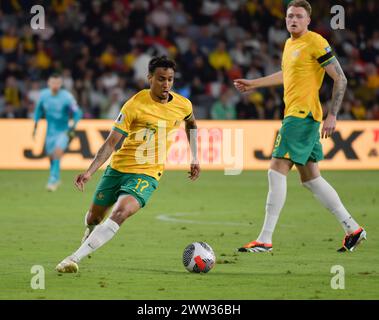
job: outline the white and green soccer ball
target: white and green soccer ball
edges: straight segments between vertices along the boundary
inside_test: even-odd
[[[216,261],[216,257],[214,252],[212,248],[208,244],[204,242],[193,242],[187,246],[184,250],[183,255],[183,264],[186,269],[190,272],[197,273],[206,273],[210,271],[214,266]]]

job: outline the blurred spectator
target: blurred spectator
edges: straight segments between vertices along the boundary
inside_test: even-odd
[[[11,76],[6,79],[4,91],[4,98],[6,113],[9,115],[6,117],[18,117],[16,118],[26,117],[26,113],[25,108],[21,105],[22,100],[21,93],[18,86],[16,78],[12,76]]]
[[[75,49],[73,44],[70,40],[66,39],[65,41],[64,39],[56,55],[56,56],[61,63],[61,66],[64,68],[72,69],[74,65],[76,57],[76,49]]]
[[[133,1],[133,6],[129,16],[130,24],[133,30],[142,29],[144,29],[146,25],[146,18],[148,11],[149,6],[148,1],[142,0],[135,0],[137,1]]]
[[[236,108],[237,118],[240,119],[257,119],[258,117],[258,113],[255,106],[250,99],[249,95],[248,94],[244,94],[243,96],[242,94],[242,99],[237,103]]]
[[[370,120],[379,120],[379,103],[375,103],[368,111],[368,117],[366,117]]]
[[[175,8],[172,4],[169,9],[171,23],[179,29],[187,26],[188,23],[190,18],[189,14],[185,11],[184,4],[181,2],[177,2]],[[170,2],[165,2],[168,3]]]
[[[355,99],[352,104],[351,111],[351,112],[356,120],[364,120],[366,117],[366,109],[362,103],[361,100],[357,99]]]
[[[237,41],[234,46],[230,51],[230,55],[232,59],[233,62],[238,65],[245,69],[248,67],[251,61],[251,56],[245,48],[242,41]]]
[[[104,68],[108,68],[106,67],[112,68],[115,66],[116,62],[116,52],[113,46],[111,45],[107,45],[107,46],[103,52],[100,56],[100,62]]]
[[[265,119],[264,101],[264,97],[262,93],[259,91],[254,91],[249,95],[249,99],[250,101],[255,107],[257,114],[257,118],[260,119]]]
[[[274,25],[273,25],[269,27],[268,36],[268,42],[270,49],[270,50],[274,50],[276,48],[282,48],[284,44],[288,37],[288,33],[286,29],[285,28],[284,21],[282,20],[276,20]]]
[[[276,108],[275,101],[272,97],[267,98],[265,101],[263,109],[264,113],[263,119],[277,120],[280,119],[280,113],[278,108]]]
[[[15,57],[17,46],[19,42],[19,38],[16,32],[16,28],[14,27],[10,27],[10,28],[6,30],[4,34],[1,38],[1,44],[2,54],[4,54],[7,60],[11,60],[15,58]]]
[[[234,105],[230,102],[230,93],[231,92],[227,91],[223,93],[222,92],[220,99],[213,104],[211,110],[211,118],[214,120],[232,120],[237,118],[236,109]]]
[[[63,13],[67,11],[72,4],[76,1],[74,0],[52,0],[51,2],[52,8],[55,12],[59,14],[59,13]]]
[[[147,85],[148,81],[147,79],[148,71],[148,64],[152,57],[149,53],[145,52],[143,52],[141,48],[137,51],[137,55],[134,61],[134,67],[133,65],[134,75],[134,80],[137,82],[141,80],[143,80]]]
[[[39,82],[35,81],[34,80],[31,84],[30,88],[27,92],[27,98],[31,104],[32,103],[34,106],[37,103],[40,95],[40,90],[41,90]]]
[[[167,28],[170,24],[171,23],[168,9],[173,9],[165,7],[165,5],[169,4],[168,2],[164,2],[163,6],[158,6],[149,14],[151,15],[150,20],[154,26],[160,29],[161,28]]]
[[[63,87],[69,91],[73,91],[74,87],[74,81],[71,74],[71,70],[69,69],[64,69],[62,73],[62,81]]]
[[[208,62],[201,55],[196,57],[192,64],[186,71],[184,76],[184,79],[189,81],[193,80],[197,78],[200,79],[201,82],[204,86],[204,83],[208,83],[212,82],[216,80],[216,73],[214,69],[212,69]]]
[[[24,51],[25,55],[31,54],[35,51],[36,45],[36,38],[33,34],[31,29],[29,27],[25,26],[24,27],[22,31],[21,41],[22,47]]]
[[[119,81],[119,76],[114,72],[110,69],[108,68],[103,75],[101,79],[102,79],[102,84],[108,94],[114,87],[115,87],[118,85]]]
[[[0,117],[3,118],[16,118],[16,115],[14,107],[11,104],[7,103],[6,102],[4,109],[0,110]]]
[[[45,46],[44,42],[42,41],[38,41],[37,43],[37,47],[35,57],[35,67],[43,71],[47,71],[51,66],[52,65],[52,61],[51,56],[49,51]]]
[[[350,101],[349,100],[342,102],[342,107],[338,115],[338,120],[354,120],[354,117],[352,111],[352,105]]]
[[[121,107],[123,103],[125,100],[121,99],[123,98],[122,93],[120,88],[114,88],[110,93],[110,102],[108,106],[108,110],[106,110],[105,118],[112,119],[116,119],[120,112]]]
[[[106,91],[102,81],[99,77],[96,81],[95,86],[90,90],[89,95],[89,103],[91,110],[91,114],[92,114],[94,118],[101,118],[103,113],[106,108],[108,104],[108,96],[106,93]]]
[[[377,67],[376,68],[375,64],[368,64],[366,68],[367,80],[367,87],[377,93],[379,88],[379,75]]]
[[[233,89],[232,80],[237,77],[256,78],[280,71],[283,45],[288,36],[284,19],[285,7],[288,1],[276,0],[205,0],[178,1],[174,0],[80,0],[42,1],[47,16],[44,30],[32,30],[29,25],[30,15],[30,1],[0,1],[0,78],[0,115],[6,117],[17,117],[31,115],[34,103],[34,87],[43,82],[52,71],[63,72],[65,86],[77,97],[79,105],[83,106],[86,117],[111,117],[117,108],[117,102],[147,85],[147,64],[153,55],[166,54],[177,61],[176,88],[194,102],[195,112],[199,112],[202,118],[209,117],[215,101],[225,100],[223,95],[228,96],[226,105],[233,105],[237,118],[276,119],[283,115],[282,86],[258,91],[247,97],[242,96]],[[348,79],[348,87],[344,105],[338,118],[371,119],[377,117],[377,102],[379,98],[379,28],[377,22],[379,4],[377,1],[347,1],[345,6],[347,28],[343,30],[330,30],[330,13],[331,1],[312,2],[312,22],[310,28],[326,37],[337,54]],[[325,111],[332,94],[333,83],[328,76],[320,91],[320,98]]]
[[[245,39],[246,35],[246,30],[245,30],[238,24],[237,19],[233,17],[231,20],[229,25],[225,27],[223,32],[225,35],[227,41],[232,44],[237,41],[242,41]]]
[[[209,62],[212,67],[217,70],[230,70],[232,66],[232,62],[231,58],[229,54],[226,50],[226,45],[224,41],[220,41],[218,44],[216,49],[210,53],[209,58]]]

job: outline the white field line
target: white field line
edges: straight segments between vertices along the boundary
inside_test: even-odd
[[[180,217],[198,215],[201,213],[174,213],[172,214],[163,214],[156,216],[156,219],[167,222],[178,223],[196,224],[207,225],[217,225],[238,226],[251,227],[254,225],[247,223],[230,222],[214,221],[201,221],[195,220],[183,219]]]

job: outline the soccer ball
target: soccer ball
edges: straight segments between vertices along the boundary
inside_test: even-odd
[[[213,267],[215,265],[216,259],[213,249],[205,242],[194,242],[189,245],[184,249],[183,256],[183,264],[186,269],[190,272],[199,273],[206,273],[210,271]]]

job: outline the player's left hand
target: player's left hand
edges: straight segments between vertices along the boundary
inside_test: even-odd
[[[75,133],[75,129],[71,127],[67,132],[68,137],[70,141],[74,138],[76,134]]]
[[[336,126],[336,116],[331,114],[328,114],[328,115],[324,121],[323,126],[321,132],[321,138],[327,138],[331,136],[335,130]]]
[[[190,167],[190,171],[187,173],[190,175],[187,177],[193,181],[197,179],[199,177],[200,173],[200,166],[198,162],[193,162]]]
[[[82,192],[84,191],[84,187],[85,183],[86,183],[90,180],[91,176],[91,174],[87,172],[85,172],[80,174],[75,177],[74,183],[78,190],[82,191]]]
[[[32,133],[32,138],[34,142],[36,134],[36,129],[35,127]]]

